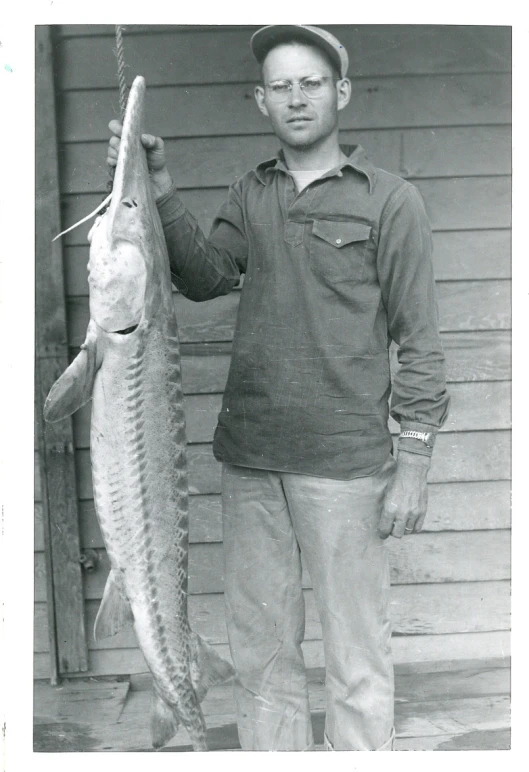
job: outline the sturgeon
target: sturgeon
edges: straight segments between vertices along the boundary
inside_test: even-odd
[[[52,387],[44,407],[45,419],[52,422],[69,416],[92,398],[91,435],[91,460],[95,507],[111,568],[95,624],[95,640],[116,634],[129,620],[133,623],[138,642],[153,677],[151,724],[153,746],[158,749],[168,742],[182,723],[188,731],[194,750],[207,750],[205,722],[200,704],[209,686],[231,678],[234,668],[189,628],[187,608],[188,522],[188,477],[179,345],[166,243],[150,184],[145,151],[141,142],[146,86],[143,77],[137,76],[129,94],[110,206],[96,221],[90,233],[89,281],[90,319],[85,341],[78,356]]]

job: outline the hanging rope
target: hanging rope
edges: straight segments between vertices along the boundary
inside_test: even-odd
[[[125,66],[124,55],[123,36],[122,31],[123,29],[121,25],[116,25],[116,29],[115,33],[116,37],[116,49],[115,53],[117,58],[118,66],[118,76],[119,92],[121,116],[121,120],[124,120],[127,98],[127,89],[125,75]]]
[[[124,54],[123,33],[123,29],[122,25],[116,25],[115,30],[116,46],[114,53],[117,59],[117,76],[119,88],[120,116],[122,124],[125,116],[127,97],[128,99],[125,72],[126,68]],[[107,196],[112,193],[114,179],[116,167],[109,167],[109,174],[110,178],[107,183]],[[102,213],[106,210],[103,208]]]

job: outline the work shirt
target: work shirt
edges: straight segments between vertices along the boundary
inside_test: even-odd
[[[341,148],[348,158],[298,193],[282,155],[261,164],[232,185],[207,239],[173,188],[157,201],[169,252],[172,280],[185,296],[199,302],[230,292],[245,273],[234,336],[231,365],[212,447],[216,458],[236,465],[344,479],[374,474],[383,465],[393,445],[388,427],[390,383],[389,345],[393,339],[399,346],[400,369],[394,379],[390,412],[403,429],[436,432],[446,419],[449,400],[446,390],[433,274],[431,232],[421,197],[414,185],[373,166],[360,146]]]

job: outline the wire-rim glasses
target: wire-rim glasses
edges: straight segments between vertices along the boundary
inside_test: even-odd
[[[288,100],[292,93],[294,84],[299,85],[300,89],[305,96],[310,99],[317,99],[324,96],[327,82],[332,81],[337,83],[339,79],[328,76],[309,76],[297,81],[279,80],[265,84],[265,88],[271,101],[280,103]]]

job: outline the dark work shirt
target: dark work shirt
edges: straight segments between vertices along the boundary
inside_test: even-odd
[[[245,273],[234,337],[232,360],[213,446],[216,458],[236,465],[344,479],[374,474],[383,465],[392,446],[388,425],[390,386],[389,346],[393,339],[398,345],[400,367],[392,385],[391,414],[404,429],[437,432],[447,417],[449,398],[446,391],[433,272],[431,231],[422,200],[415,186],[370,164],[361,146],[342,148],[349,158],[298,193],[281,155],[245,175],[230,188],[227,200],[217,213],[209,238],[205,237],[173,188],[157,202],[167,242],[173,282],[190,300],[202,301],[230,292]]]

